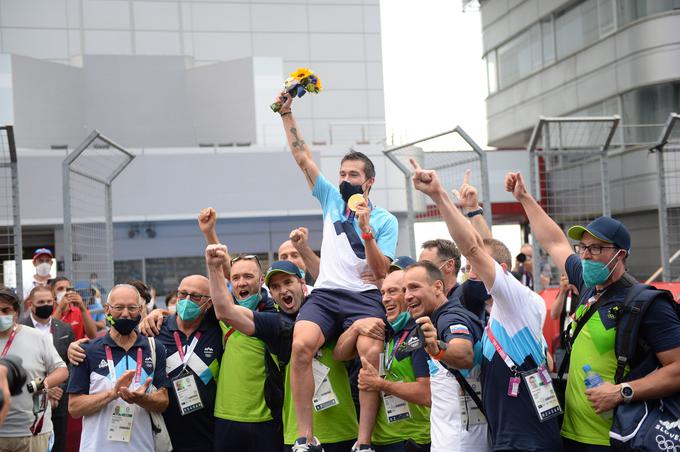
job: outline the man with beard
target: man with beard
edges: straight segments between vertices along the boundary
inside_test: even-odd
[[[107,317],[112,326],[106,336],[95,339],[84,347],[87,358],[81,365],[74,367],[68,387],[69,399],[69,412],[74,418],[84,417],[80,447],[80,451],[102,452],[117,451],[124,447],[140,451],[151,452],[155,449],[151,423],[150,412],[162,413],[168,406],[168,388],[170,383],[166,375],[166,349],[159,341],[141,336],[137,333],[136,328],[141,318],[142,301],[137,289],[130,285],[122,284],[113,287],[109,293],[105,309]],[[152,384],[156,389],[149,391]]]
[[[293,157],[302,171],[314,197],[320,202],[323,213],[323,235],[319,275],[315,283],[315,289],[299,313],[294,331],[293,350],[291,360],[291,381],[298,422],[298,438],[293,448],[297,452],[323,450],[321,446],[313,443],[312,402],[315,392],[313,365],[314,356],[324,344],[334,340],[355,321],[364,318],[386,318],[377,286],[362,279],[361,274],[370,270],[375,281],[384,279],[391,261],[395,256],[398,228],[397,219],[386,210],[376,206],[369,200],[370,191],[375,181],[375,169],[372,161],[365,155],[353,150],[342,158],[339,173],[339,187],[334,185],[323,176],[313,159],[310,149],[302,138],[301,133],[291,111],[292,97],[284,91],[278,99],[282,106],[280,113]],[[373,451],[370,442],[379,402],[378,393],[359,390],[360,408],[358,443],[351,450]],[[357,341],[357,350],[360,357],[377,369],[383,341],[361,335]]]
[[[304,300],[304,282],[300,269],[290,261],[275,261],[268,270],[264,280],[269,288],[272,297],[279,307],[279,312],[252,311],[236,303],[222,281],[220,272],[227,258],[226,247],[222,245],[209,245],[206,250],[206,261],[209,271],[212,297],[217,317],[236,331],[231,337],[237,334],[259,339],[265,342],[268,348],[278,359],[278,367],[285,370],[284,397],[282,413],[285,450],[290,450],[297,437],[297,422],[290,389],[289,363],[292,345],[292,335],[295,318]],[[351,397],[347,373],[343,363],[333,360],[333,343],[329,343],[320,349],[315,358],[314,370],[325,375],[319,377],[319,389],[315,398],[313,420],[315,433],[328,452],[345,452],[351,448],[356,438],[357,430],[356,415]]]

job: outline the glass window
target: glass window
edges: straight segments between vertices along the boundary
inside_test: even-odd
[[[643,127],[634,125],[642,125],[663,124],[667,120],[669,113],[680,109],[680,82],[673,82],[641,88],[631,91],[622,95],[622,123],[627,126],[625,132],[625,140],[626,144],[637,143],[649,143],[657,140],[659,133],[659,127]]]
[[[540,69],[542,65],[540,25],[536,24],[528,30],[513,39],[499,48],[498,52],[499,84],[501,88],[505,87],[530,74]]]
[[[577,51],[587,45],[596,41],[599,37],[599,28],[597,10],[597,2],[594,0],[587,0],[570,9],[565,11],[558,15],[555,21],[557,58],[561,59]]]
[[[631,22],[644,17],[650,15],[675,9],[680,9],[680,0],[618,0],[617,3],[618,26],[621,27]]]
[[[614,31],[615,27],[614,16],[614,0],[598,0],[598,12],[599,28],[599,32],[600,38]]]
[[[555,61],[555,49],[554,30],[552,17],[544,20],[540,23],[541,28],[542,48],[543,58],[543,66],[547,65]]]
[[[498,87],[497,79],[496,58],[496,50],[493,50],[487,54],[485,58],[486,62],[487,71],[488,93],[489,95],[497,91]]]

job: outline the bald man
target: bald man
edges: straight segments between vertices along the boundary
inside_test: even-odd
[[[174,451],[200,451],[213,450],[214,422],[214,407],[217,388],[215,378],[219,371],[219,366],[223,348],[220,329],[213,311],[208,278],[201,275],[190,275],[181,280],[177,293],[177,305],[176,314],[164,317],[157,338],[167,349],[167,374],[173,385],[169,390],[169,405],[163,414],[171,439]],[[156,334],[153,327],[160,317],[155,311],[144,320],[145,327],[140,329],[145,333]],[[69,350],[69,359],[73,362],[83,359],[84,355],[76,356],[78,351],[75,344]]]

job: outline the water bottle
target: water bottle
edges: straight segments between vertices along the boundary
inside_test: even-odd
[[[585,388],[590,389],[597,387],[603,384],[605,382],[602,378],[597,372],[593,371],[590,365],[587,364],[583,366],[583,371],[585,372],[586,376],[584,380]],[[600,414],[601,417],[607,420],[611,420],[613,418],[613,414],[612,410],[605,412]]]

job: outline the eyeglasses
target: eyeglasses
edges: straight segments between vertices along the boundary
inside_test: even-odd
[[[122,305],[109,305],[109,308],[113,311],[117,313],[122,313],[126,308],[128,312],[133,315],[139,312],[141,308],[141,306],[137,305],[128,306]]]
[[[206,298],[210,298],[210,295],[209,295],[190,293],[186,291],[178,290],[176,293],[178,299],[183,299],[188,298],[192,301],[198,303],[200,303],[202,299]]]
[[[241,260],[255,260],[258,264],[258,266],[261,266],[259,259],[257,255],[243,255],[241,254],[231,259],[231,264],[233,264]]]
[[[603,249],[619,249],[616,247],[611,246],[591,245],[589,246],[581,244],[576,244],[572,246],[576,253],[582,255],[587,251],[589,251],[591,255],[595,256],[601,254]]]

